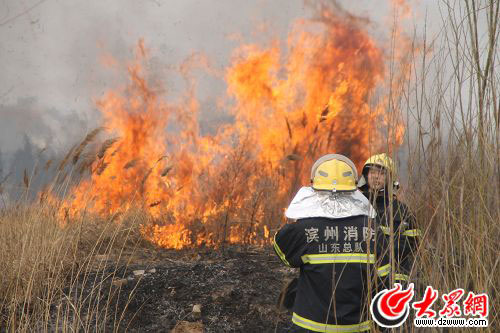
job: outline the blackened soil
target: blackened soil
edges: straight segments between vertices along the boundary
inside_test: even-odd
[[[198,327],[202,326],[204,332],[286,332],[290,327],[291,314],[278,310],[276,305],[279,294],[286,280],[295,276],[298,272],[284,266],[270,248],[253,248],[231,247],[224,250],[182,251],[165,251],[150,258],[145,257],[139,260],[132,260],[127,264],[122,265],[115,274],[110,274],[104,283],[108,285],[112,297],[107,296],[112,312],[116,314],[107,319],[106,330],[114,330],[136,332],[169,332],[177,326],[177,331],[183,322],[197,322]],[[192,312],[194,305],[201,305],[201,314]]]

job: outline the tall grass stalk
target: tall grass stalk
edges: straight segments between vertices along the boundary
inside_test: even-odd
[[[498,45],[499,37],[499,1],[445,1],[440,2],[441,15],[443,28],[434,40],[427,40],[425,32],[422,44],[415,43],[411,55],[411,74],[404,87],[401,99],[403,110],[407,117],[408,182],[404,193],[406,202],[411,206],[424,233],[417,255],[417,260],[413,276],[421,288],[429,284],[439,290],[441,295],[457,288],[464,288],[466,293],[460,302],[464,301],[468,291],[489,294],[489,328],[468,330],[495,332],[499,330],[500,301],[498,297],[500,285],[500,258],[497,253],[500,242],[500,153],[499,138],[500,86]],[[441,298],[436,304],[443,305]]]

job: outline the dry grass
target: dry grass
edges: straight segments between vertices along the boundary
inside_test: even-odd
[[[110,299],[113,294],[110,289],[109,279],[114,279],[118,265],[127,265],[127,260],[123,255],[125,250],[129,256],[142,241],[139,230],[140,223],[144,223],[145,216],[140,212],[129,212],[127,216],[113,217],[106,220],[91,218],[71,221],[62,227],[56,210],[47,206],[31,205],[25,207],[19,206],[0,211],[0,250],[2,254],[0,265],[2,272],[0,276],[0,327],[13,332],[52,331],[96,331],[117,329],[120,320],[110,322],[110,318],[120,318],[113,308],[108,308]],[[83,284],[92,292],[88,294],[79,290]],[[121,223],[115,222],[119,218]]]
[[[399,103],[407,115],[408,178],[404,193],[405,199],[415,212],[419,225],[425,233],[417,255],[417,264],[414,270],[414,280],[422,287],[430,285],[439,290],[441,294],[463,287],[467,292],[486,293],[490,296],[489,329],[472,328],[467,330],[495,332],[499,330],[500,301],[498,297],[500,285],[498,246],[500,242],[500,132],[499,119],[500,111],[499,94],[500,78],[494,68],[498,67],[499,1],[443,1],[441,8],[444,29],[431,41],[426,40],[410,55],[411,77],[402,87]]]
[[[419,287],[431,285],[442,293],[461,288],[478,293],[485,292],[490,296],[490,327],[482,331],[499,331],[500,302],[498,297],[500,284],[498,245],[500,241],[500,110],[498,63],[498,1],[461,2],[443,2],[442,11],[444,29],[436,40],[423,42],[409,55],[410,79],[397,85],[391,95],[393,112],[405,111],[407,126],[408,175],[404,189],[405,200],[416,215],[418,224],[424,232],[413,276]],[[142,211],[130,211],[124,216],[112,216],[104,219],[85,215],[62,226],[57,208],[43,204],[20,203],[0,211],[0,326],[8,331],[98,331],[106,329],[112,317],[111,329],[118,329],[120,315],[108,308],[110,291],[104,288],[103,279],[113,277],[115,270],[106,269],[105,262],[95,259],[112,256],[121,258],[125,249],[133,249],[143,241],[138,225],[148,223],[148,217]],[[286,175],[284,167],[276,166],[276,178],[260,178],[248,149],[243,145],[229,156],[230,163],[217,175],[206,191],[208,200],[226,208],[204,226],[216,231],[216,241],[224,245],[230,237],[231,226],[245,234],[244,242],[269,237],[258,233],[265,224],[271,232],[277,228],[282,218],[283,198],[274,196],[278,189],[296,187],[298,180]],[[106,152],[116,143],[117,139],[106,140],[94,155],[83,158],[85,149],[100,131],[96,130],[78,145],[74,146],[57,166],[58,174],[52,190],[62,196],[70,184],[70,159],[74,168],[87,168],[97,155],[99,161],[94,172],[100,175],[108,165],[103,159]],[[90,284],[95,293],[88,297],[79,292],[79,284],[92,278]],[[477,22],[486,22],[485,38],[478,33]],[[299,154],[290,154],[286,158],[291,164],[301,160]],[[169,164],[161,173],[162,177],[168,176],[172,168]],[[137,161],[132,159],[124,168],[133,168]],[[98,278],[91,274],[96,271],[107,272]],[[24,183],[29,188],[30,178],[24,173]],[[150,175],[150,171],[145,173],[143,183]],[[74,166],[81,159],[82,166]]]
[[[0,216],[0,244],[2,256],[1,266],[2,272],[0,277],[2,287],[0,291],[1,302],[2,326],[9,328],[20,328],[30,321],[29,317],[33,314],[40,316],[47,310],[45,302],[51,302],[65,278],[64,274],[72,264],[74,250],[71,245],[75,235],[59,227],[54,217],[42,215],[34,216],[33,210],[29,209],[18,208],[2,212]]]

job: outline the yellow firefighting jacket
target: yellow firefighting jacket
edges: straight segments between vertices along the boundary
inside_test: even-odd
[[[286,266],[301,268],[293,310],[292,320],[295,325],[317,332],[359,332],[371,330],[371,323],[369,319],[368,295],[370,290],[374,293],[377,285],[376,272],[378,267],[387,267],[387,259],[382,254],[384,246],[380,230],[367,216],[361,215],[335,219],[321,217],[300,219],[296,222],[286,225],[276,233],[273,244],[276,253]],[[384,274],[383,268],[378,274]]]

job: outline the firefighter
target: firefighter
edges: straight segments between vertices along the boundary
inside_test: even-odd
[[[387,154],[381,153],[370,157],[365,163],[362,170],[362,175],[358,184],[359,188],[377,211],[377,223],[385,236],[385,245],[389,247],[391,231],[390,227],[391,223],[391,208],[392,214],[395,265],[394,282],[404,283],[409,281],[410,275],[414,261],[414,255],[418,245],[418,239],[421,235],[421,231],[416,226],[414,217],[406,205],[397,199],[396,193],[399,188],[399,184],[395,179],[395,168],[393,160]],[[385,274],[389,275],[390,270],[385,270]]]
[[[293,301],[293,332],[357,332],[370,331],[372,324],[368,317],[368,295],[372,288],[372,278],[375,274],[375,268],[384,265],[377,262],[377,255],[381,252],[377,242],[377,229],[374,223],[375,211],[366,198],[357,188],[357,171],[351,160],[344,156],[336,154],[330,154],[322,157],[314,163],[311,172],[311,187],[301,187],[286,211],[286,218],[297,221],[287,224],[276,233],[273,243],[276,254],[288,266],[301,269],[295,291],[296,295]]]

